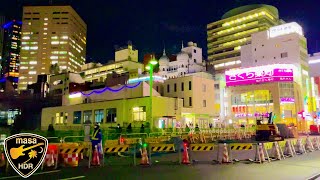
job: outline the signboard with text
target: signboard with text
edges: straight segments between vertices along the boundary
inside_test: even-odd
[[[267,66],[261,66],[257,67],[240,69],[234,70],[230,70],[225,72],[226,82],[226,86],[235,86],[248,85],[265,83],[270,82],[292,82],[293,80],[293,72],[294,68],[292,66],[288,65],[284,66],[285,65],[269,65]]]

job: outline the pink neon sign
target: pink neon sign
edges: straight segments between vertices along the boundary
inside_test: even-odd
[[[281,102],[295,102],[295,100],[296,99],[287,97],[285,98],[280,98]]]
[[[263,66],[259,67],[242,69],[226,71],[225,75],[226,77],[226,86],[237,86],[255,84],[259,84],[269,82],[292,82],[293,80],[293,68],[288,67],[288,68],[282,66],[278,67],[276,65],[273,65],[269,66]]]

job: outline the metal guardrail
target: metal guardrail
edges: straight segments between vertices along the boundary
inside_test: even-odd
[[[66,136],[63,138],[62,139],[61,143],[67,142],[65,140],[65,139],[74,138],[83,138],[84,140],[85,136]],[[83,142],[83,141],[82,140],[82,142]]]

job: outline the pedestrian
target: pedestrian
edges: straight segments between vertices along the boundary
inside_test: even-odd
[[[102,150],[101,147],[102,149],[102,135],[100,127],[98,123],[96,123],[94,129],[93,134],[91,139],[92,145],[92,152],[94,152],[95,148],[95,146],[97,146],[99,154],[101,154]]]
[[[212,129],[212,123],[209,123],[209,128]]]
[[[140,129],[140,133],[144,133],[144,124],[142,124]]]
[[[117,124],[116,131],[117,134],[120,134],[122,131],[122,127],[121,129],[120,124]]]
[[[127,128],[127,133],[132,133],[132,127],[131,123],[130,123]]]
[[[199,128],[198,124],[196,124],[195,131],[198,132],[199,132]]]

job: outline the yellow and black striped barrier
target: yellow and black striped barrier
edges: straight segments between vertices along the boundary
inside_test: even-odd
[[[212,151],[214,150],[214,146],[216,145],[213,144],[191,144],[191,146],[190,146],[192,151]]]
[[[266,150],[269,150],[273,148],[273,144],[275,143],[271,142],[266,142],[268,143],[263,143],[264,146]]]
[[[129,145],[118,145],[114,146],[110,146],[106,147],[104,152],[107,153],[114,153],[123,152],[127,152],[129,149]]]
[[[230,149],[233,150],[252,150],[253,148],[253,144],[251,143],[234,143],[230,144]]]
[[[150,146],[151,151],[154,152],[173,152],[175,151],[174,144],[149,144]]]
[[[88,147],[83,146],[79,146],[77,147],[62,147],[60,150],[60,154],[70,154],[77,153],[81,153],[86,149],[88,149]]]
[[[278,141],[278,143],[281,149],[282,148],[286,147],[286,142],[288,141],[284,140],[286,141]]]

